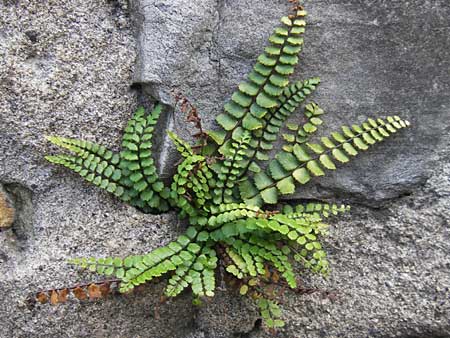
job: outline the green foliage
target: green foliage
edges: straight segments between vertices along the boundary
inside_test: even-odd
[[[378,118],[377,120],[369,119],[361,125],[352,125],[352,127],[341,126],[342,132],[333,132],[330,137],[322,137],[319,143],[295,142],[293,146],[286,149],[282,149],[270,163],[266,170],[256,173],[253,178],[242,183],[244,187],[241,194],[243,200],[257,205],[277,203],[279,195],[286,195],[295,193],[296,182],[302,185],[308,183],[314,176],[324,176],[327,170],[337,170],[336,164],[349,162],[351,157],[355,156],[361,151],[367,150],[371,146],[383,140],[399,129],[407,127],[408,123],[397,116],[389,117],[385,120]],[[250,189],[253,193],[247,194]]]
[[[143,108],[138,109],[128,122],[122,141],[122,149],[121,153],[115,153],[103,146],[88,141],[51,136],[46,138],[51,142],[74,153],[72,156],[64,155],[46,156],[47,160],[53,163],[62,165],[76,172],[86,180],[114,194],[122,200],[146,212],[155,213],[169,210],[169,190],[159,178],[152,154],[152,140],[154,128],[162,109],[161,105],[157,104],[150,114],[146,114]]]
[[[345,126],[315,142],[311,139],[323,123],[322,116],[325,112],[314,102],[305,103],[302,124],[287,123],[287,119],[314,92],[320,81],[317,77],[290,84],[289,77],[294,71],[303,42],[302,36],[305,30],[305,11],[297,5],[294,14],[281,18],[281,24],[269,38],[269,43],[246,79],[240,85],[216,120],[223,129],[207,132],[209,143],[204,148],[191,145],[172,132],[168,133],[181,157],[170,185],[166,186],[159,177],[152,154],[152,137],[162,106],[157,103],[149,115],[140,107],[128,122],[123,138],[121,151],[116,153],[92,142],[60,137],[47,137],[50,142],[73,153],[47,156],[47,161],[67,167],[94,184],[147,213],[158,213],[173,209],[177,210],[181,219],[185,219],[189,226],[175,241],[142,255],[100,258],[77,258],[69,262],[102,275],[113,276],[121,281],[120,292],[128,292],[138,285],[164,275],[169,275],[165,295],[173,297],[190,287],[196,299],[214,296],[216,283],[215,272],[220,261],[230,275],[239,280],[241,294],[251,294],[267,277],[268,271],[274,271],[281,276],[280,281],[292,289],[297,288],[296,267],[300,264],[314,272],[326,275],[330,269],[320,238],[328,234],[328,228],[323,219],[348,211],[349,206],[315,202],[295,205],[287,204],[266,210],[265,205],[281,204],[283,196],[292,194],[301,186],[349,161],[358,154],[410,124],[398,116],[370,119],[359,125]],[[255,291],[258,306],[267,326],[273,328],[284,326],[280,309],[275,301]],[[276,142],[281,139],[282,143],[275,156],[271,159]],[[200,119],[195,115],[198,126]]]
[[[257,304],[259,308],[261,315],[267,326],[273,328],[282,327],[285,325],[284,321],[280,319],[281,315],[281,310],[278,305],[274,301],[262,298],[258,300]]]

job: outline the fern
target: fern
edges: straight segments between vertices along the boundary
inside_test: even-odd
[[[204,144],[204,133],[196,109],[190,104],[189,121],[194,122],[202,137],[201,143],[193,146],[172,132],[167,131],[181,158],[171,182],[167,187],[159,177],[152,154],[152,136],[163,107],[157,103],[149,114],[142,107],[129,119],[123,138],[121,151],[116,153],[92,142],[53,136],[46,138],[52,143],[72,153],[46,156],[47,161],[67,167],[94,184],[146,213],[158,213],[173,209],[189,224],[184,233],[167,245],[141,255],[99,258],[74,258],[70,263],[119,281],[119,291],[125,292],[163,275],[169,275],[165,295],[173,298],[189,287],[197,303],[201,297],[213,297],[216,285],[215,271],[220,263],[231,276],[238,280],[240,293],[255,298],[266,325],[272,328],[284,326],[276,295],[265,294],[263,285],[270,284],[297,289],[296,269],[299,264],[314,272],[326,275],[329,269],[326,253],[321,244],[321,237],[328,235],[328,225],[323,221],[328,217],[349,211],[349,206],[314,202],[295,205],[285,204],[276,209],[283,196],[292,194],[301,186],[349,161],[358,154],[409,125],[398,116],[370,119],[360,125],[345,126],[314,143],[310,138],[323,123],[323,110],[315,102],[305,102],[321,82],[317,77],[290,84],[289,77],[294,71],[302,47],[306,13],[301,6],[295,5],[294,13],[281,19],[281,24],[269,38],[269,43],[245,81],[241,83],[216,120],[222,129],[207,132],[208,144]],[[287,119],[304,103],[304,122],[300,124],[287,123]],[[51,290],[48,295],[39,292],[38,300],[47,301],[49,297],[58,300],[59,291]],[[269,156],[275,149],[275,143],[280,137],[283,142],[274,159]],[[97,289],[93,288],[94,295],[98,295]],[[64,300],[69,289],[63,292]],[[269,210],[266,205],[275,205]]]
[[[114,153],[103,146],[88,141],[51,136],[46,138],[52,143],[70,151],[75,155],[63,155],[45,156],[49,162],[62,165],[74,171],[88,181],[114,194],[122,200],[146,212],[156,212],[167,211],[169,207],[168,198],[169,190],[159,178],[151,150],[154,127],[162,110],[162,106],[158,104],[148,116],[142,108],[138,109],[128,123],[123,137],[122,146],[123,150],[119,153]]]
[[[402,120],[397,116],[387,117],[387,121],[380,119],[375,120],[369,119],[360,126],[355,124],[351,128],[342,126],[342,133],[333,132],[330,137],[322,137],[320,143],[308,143],[303,144],[295,143],[291,148],[280,151],[270,163],[266,170],[256,173],[252,179],[242,182],[240,189],[242,199],[248,203],[257,205],[277,203],[279,195],[286,195],[295,193],[296,182],[302,185],[307,183],[315,176],[325,176],[325,170],[337,170],[336,163],[346,163],[350,161],[350,157],[356,156],[359,150],[365,151],[372,145],[383,140],[399,129],[407,127],[410,123]]]

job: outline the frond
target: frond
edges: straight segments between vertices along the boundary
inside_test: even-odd
[[[290,216],[302,216],[306,213],[315,214],[319,216],[328,217],[332,215],[337,215],[340,213],[344,213],[350,211],[350,205],[345,205],[343,204],[339,206],[337,204],[319,203],[312,202],[305,204],[300,204],[293,207],[290,205],[284,205],[282,210],[285,215]]]
[[[194,295],[199,296],[206,296],[210,297],[214,296],[215,284],[215,270],[217,266],[217,256],[215,250],[207,246],[204,246],[198,256],[188,264],[181,265],[176,269],[174,274],[169,280],[168,284],[165,290],[165,294],[171,297],[175,297],[190,285]]]
[[[52,163],[60,165],[70,169],[78,174],[86,180],[92,183],[124,200],[124,193],[126,188],[121,182],[122,176],[122,172],[119,167],[120,157],[116,154],[102,146],[92,142],[81,140],[54,136],[50,136],[46,139],[54,144],[71,151],[75,155],[68,155],[62,154],[45,156],[46,160]]]
[[[268,152],[274,148],[273,144],[279,137],[280,130],[285,122],[306,98],[309,95],[315,90],[320,81],[318,78],[312,78],[305,81],[299,81],[285,88],[279,99],[280,103],[276,108],[270,110],[264,118],[264,125],[262,129],[252,132],[257,144],[253,146],[248,168],[252,171],[259,172],[260,170],[258,165],[256,165],[256,161],[266,161],[269,159]],[[308,105],[305,111],[305,115],[308,120],[304,125],[309,127],[310,119],[313,115],[319,115],[320,111],[315,108],[312,113],[309,108],[313,106]],[[299,131],[298,134],[306,138],[309,133],[303,133]]]
[[[182,216],[186,215],[190,217],[191,224],[206,224],[205,212],[204,208],[206,201],[211,200],[210,189],[208,183],[211,179],[213,175],[206,164],[204,156],[198,155],[192,155],[187,156],[177,167],[177,173],[175,174],[171,185],[170,196],[176,206],[180,208],[183,212]]]
[[[210,206],[210,215],[207,222],[208,227],[215,229],[225,224],[231,223],[240,219],[253,218],[257,217],[259,213],[264,214],[264,213],[259,207],[253,206],[249,206],[243,203],[238,204],[236,203],[231,203],[227,204],[221,204],[218,206]],[[240,226],[236,224],[235,226]]]
[[[109,161],[115,165],[119,163],[119,156],[101,145],[91,142],[83,140],[62,137],[56,136],[47,136],[46,139],[52,143],[56,145],[66,149],[72,152],[80,157],[85,158],[90,155],[94,155],[96,157],[101,161]]]
[[[120,183],[121,177],[121,170],[115,165],[110,162],[103,161],[98,157],[91,154],[87,156],[80,157],[61,154],[62,155],[54,155],[45,157],[49,162],[61,165],[77,173],[87,181],[92,183],[101,188],[115,195],[120,198],[122,197],[126,188]]]
[[[176,270],[179,266],[192,264],[195,260],[202,248],[196,242],[196,238],[198,234],[197,230],[193,227],[189,227],[184,235],[179,236],[176,241],[172,242],[165,246],[156,249],[145,255],[135,255],[124,258],[112,257],[96,259],[94,258],[78,258],[70,260],[69,263],[88,269],[99,274],[108,276],[112,275],[122,280],[120,287],[120,292],[126,292],[132,289],[136,286],[149,281],[156,277],[159,277],[171,271]]]
[[[280,319],[281,315],[281,310],[276,302],[264,298],[260,298],[257,303],[259,309],[264,322],[269,328],[273,328],[282,327],[285,325],[284,321]]]
[[[226,250],[233,263],[227,267],[227,271],[231,273],[240,279],[247,277],[256,277],[258,274],[264,276],[266,272],[264,267],[264,263],[268,263],[278,270],[291,288],[295,288],[297,284],[294,272],[288,256],[290,250],[286,247],[280,249],[275,241],[270,241],[254,234],[249,233],[234,240],[229,239],[224,242],[230,245]]]
[[[319,116],[325,113],[316,103],[312,102],[310,104],[306,105],[304,113],[306,120],[303,124],[293,124],[289,123],[286,125],[289,131],[289,132],[282,135],[286,143],[283,147],[283,149],[289,152],[292,152],[293,146],[298,143],[299,144],[303,144],[307,142],[310,136],[314,134],[318,129],[319,126],[322,125],[323,121]]]
[[[161,105],[157,103],[150,114],[146,114],[144,108],[139,108],[128,122],[123,138],[122,145],[123,149],[120,155],[121,159],[120,166],[123,172],[123,176],[122,183],[128,188],[125,193],[124,196],[129,203],[142,209],[148,212],[158,212],[168,210],[169,206],[167,199],[169,196],[169,190],[158,177],[157,170],[154,159],[152,157],[152,141],[154,129],[162,109]]]
[[[167,129],[167,133],[169,137],[172,141],[176,147],[176,148],[181,155],[186,158],[187,157],[194,155],[194,153],[190,145],[176,134],[168,130]]]
[[[217,172],[217,178],[214,182],[214,195],[213,202],[217,205],[224,203],[231,203],[236,200],[233,197],[233,191],[238,179],[245,171],[248,164],[248,150],[251,139],[250,133],[242,128],[237,128],[234,134],[239,130],[243,132],[237,136],[233,136],[233,139],[226,143],[227,147],[224,153],[224,160],[217,162],[212,168]]]
[[[242,183],[240,189],[242,198],[252,204],[260,205],[264,202],[268,204],[277,204],[279,195],[285,195],[294,193],[297,183],[304,185],[309,182],[312,176],[325,176],[325,169],[332,170],[336,169],[335,161],[346,164],[350,160],[349,156],[356,156],[359,150],[366,150],[372,145],[383,140],[400,129],[407,127],[410,123],[396,117],[387,117],[386,121],[382,119],[369,119],[360,126],[355,124],[350,128],[346,126],[342,127],[343,134],[334,131],[331,135],[333,140],[327,137],[321,137],[321,143],[306,143],[306,145],[295,144],[291,153],[284,150],[277,154],[275,159],[271,161],[266,172],[255,173],[253,180],[247,180]]]
[[[248,80],[240,84],[237,91],[232,95],[231,101],[224,106],[225,112],[219,115],[216,119],[219,124],[227,133],[224,141],[230,138],[233,131],[238,127],[242,127],[247,130],[254,130],[261,129],[264,125],[263,119],[270,109],[275,108],[279,103],[278,99],[289,82],[288,76],[294,72],[294,68],[298,61],[297,54],[301,51],[303,43],[302,35],[305,30],[306,23],[303,19],[306,14],[305,11],[298,8],[292,16],[281,18],[282,26],[276,28],[273,34],[269,39],[270,45],[265,48],[265,53],[259,56],[253,70],[248,76]]]

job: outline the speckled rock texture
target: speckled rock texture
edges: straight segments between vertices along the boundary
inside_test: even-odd
[[[153,216],[144,215],[86,184],[76,176],[46,163],[42,155],[54,151],[44,139],[44,135],[56,134],[93,140],[116,149],[126,122],[137,104],[136,93],[131,89],[137,46],[127,4],[121,1],[0,1],[0,182],[8,193],[18,201],[15,205],[18,219],[24,219],[0,233],[0,338],[19,337],[183,337],[187,327],[192,327],[194,312],[189,305],[191,300],[183,297],[159,310],[160,319],[155,318],[155,307],[162,291],[161,286],[151,286],[138,294],[91,303],[72,303],[58,307],[29,307],[25,300],[30,292],[45,288],[69,285],[91,280],[93,276],[81,275],[64,263],[71,256],[91,256],[119,255],[123,252],[140,252],[152,249],[170,240],[177,232],[178,225],[173,215]]]
[[[10,228],[14,222],[15,216],[15,210],[14,205],[9,196],[0,184],[0,229],[3,228],[3,229]]]
[[[144,215],[83,181],[78,176],[44,162],[43,155],[54,150],[42,136],[56,134],[93,140],[117,150],[124,125],[140,100],[159,99],[166,105],[165,125],[186,136],[190,133],[182,115],[173,109],[172,91],[181,91],[198,106],[207,127],[214,127],[214,118],[253,64],[278,18],[290,8],[286,0],[218,0],[52,1],[3,0],[0,4],[0,183],[16,209],[15,221],[11,229],[0,230],[0,337],[219,338],[246,337],[251,338],[274,337],[262,330],[251,302],[221,290],[213,300],[200,308],[192,307],[188,293],[159,307],[162,285],[152,284],[136,293],[95,302],[71,302],[57,307],[29,305],[25,300],[31,291],[89,281],[93,276],[72,269],[63,263],[68,257],[117,255],[148,251],[171,240],[183,227],[172,213],[158,216]],[[450,4],[447,0],[415,1],[324,0],[306,2],[309,23],[297,78],[320,76],[323,82],[313,98],[327,111],[325,131],[333,129],[333,125],[361,121],[368,116],[399,113],[410,120],[414,127],[377,146],[337,172],[298,191],[295,198],[352,202],[352,213],[334,222],[326,243],[333,271],[327,280],[305,273],[303,285],[320,290],[310,295],[287,294],[283,307],[287,324],[275,337],[342,338],[450,338],[450,64]],[[161,128],[159,160],[162,172],[169,174],[175,159]]]

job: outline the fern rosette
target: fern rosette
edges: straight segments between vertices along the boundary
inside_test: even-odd
[[[208,132],[208,144],[197,147],[183,140],[173,132],[168,132],[181,158],[171,182],[168,186],[160,179],[152,152],[152,137],[162,106],[157,103],[149,114],[142,108],[138,109],[128,123],[122,140],[122,151],[115,153],[100,145],[87,141],[57,137],[48,137],[49,141],[70,151],[72,155],[62,154],[45,157],[51,162],[62,165],[76,172],[86,180],[112,193],[120,199],[147,213],[158,213],[173,209],[177,210],[181,219],[186,219],[187,231],[169,244],[142,255],[120,257],[72,259],[71,263],[105,276],[113,276],[120,281],[119,291],[126,292],[157,277],[169,275],[164,295],[171,297],[178,296],[185,288],[190,288],[196,299],[213,296],[216,288],[216,272],[219,266],[235,279],[241,294],[247,294],[256,299],[266,326],[277,327],[284,325],[275,295],[267,291],[267,284],[297,289],[297,268],[302,265],[316,273],[327,274],[329,269],[326,253],[319,239],[328,233],[326,218],[349,210],[349,206],[323,203],[310,203],[293,206],[283,201],[282,196],[293,194],[297,188],[349,161],[358,154],[410,124],[398,116],[370,119],[360,125],[345,126],[314,143],[311,138],[323,123],[323,110],[315,102],[306,102],[320,83],[318,77],[291,83],[290,79],[302,48],[306,11],[297,4],[292,14],[281,19],[281,25],[275,29],[264,52],[257,60],[246,80],[241,83],[216,120],[222,129]],[[288,118],[304,103],[302,124],[287,123]],[[270,158],[280,137],[282,142],[274,158]]]

